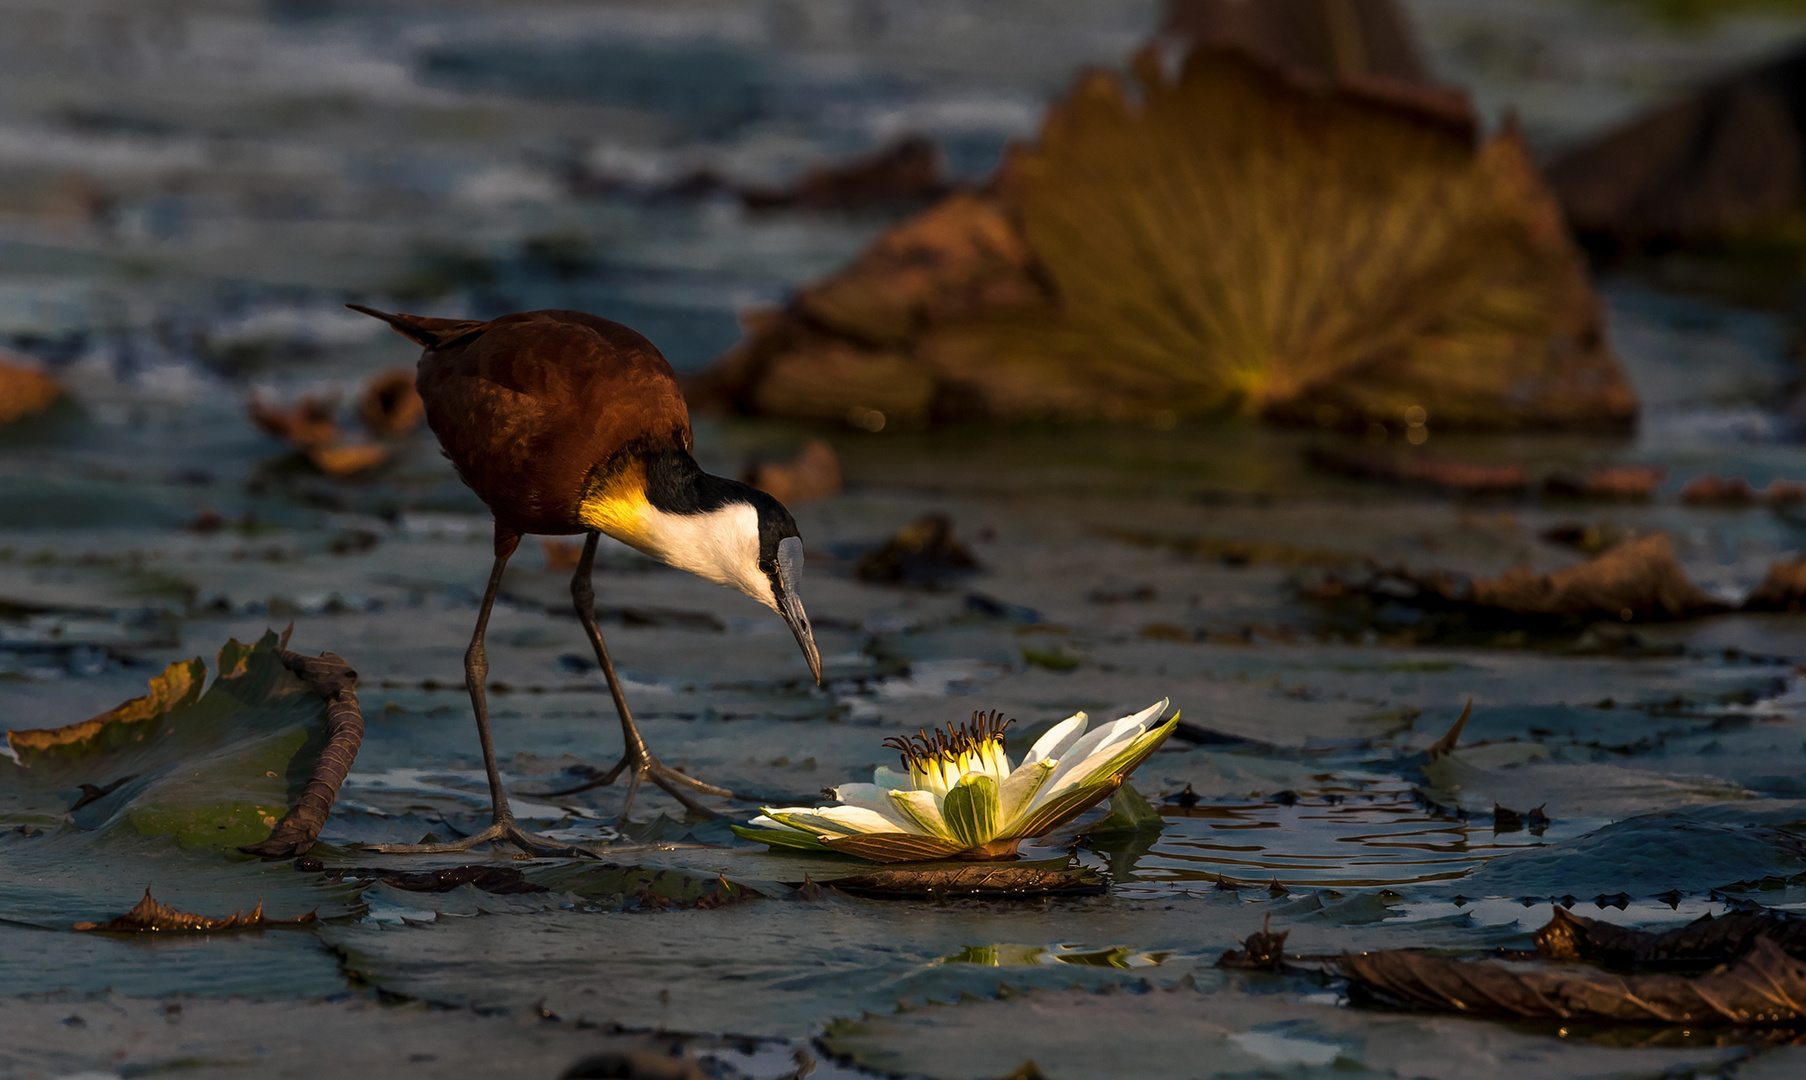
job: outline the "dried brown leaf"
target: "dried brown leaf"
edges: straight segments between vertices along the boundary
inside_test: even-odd
[[[1243,949],[1226,951],[1216,962],[1217,967],[1250,970],[1280,971],[1285,965],[1284,943],[1290,932],[1286,930],[1276,934],[1270,932],[1270,913],[1263,922],[1262,930],[1249,935],[1243,942]]]
[[[22,357],[16,361],[0,356],[0,425],[8,424],[24,416],[44,411],[62,392],[61,388],[51,376],[31,366]]]
[[[362,443],[345,443],[308,448],[306,452],[307,459],[322,472],[334,477],[343,478],[368,470],[384,463],[390,456],[389,448],[378,444]]]
[[[838,456],[830,444],[821,439],[811,439],[793,461],[785,462],[768,462],[755,464],[748,469],[743,479],[786,505],[837,495],[842,489],[842,473]]]
[[[1380,998],[1424,1009],[1494,1016],[1603,1022],[1768,1025],[1806,1022],[1806,964],[1792,958],[1767,936],[1757,936],[1748,955],[1692,979],[1672,974],[1617,975],[1597,969],[1454,959],[1406,950],[1341,955],[1331,963],[1356,986]]]
[[[214,931],[309,923],[315,920],[315,913],[309,912],[292,919],[273,920],[264,917],[262,901],[249,914],[242,911],[223,917],[210,917],[180,911],[155,900],[147,889],[142,900],[127,913],[103,923],[83,922],[74,924],[73,929],[84,931],[133,932],[174,931]]]
[[[1791,956],[1806,958],[1806,919],[1775,912],[1731,913],[1716,918],[1708,914],[1683,927],[1659,933],[1624,927],[1571,914],[1560,907],[1554,909],[1550,922],[1535,933],[1537,951],[1550,960],[1591,961],[1621,967],[1730,961],[1751,951],[1757,938],[1767,938]]]
[[[283,439],[296,449],[303,451],[335,443],[341,436],[335,416],[337,400],[331,396],[303,396],[293,406],[285,407],[271,404],[256,395],[247,402],[247,414],[254,425],[267,434]]]
[[[424,418],[424,404],[415,386],[415,369],[410,366],[400,366],[377,373],[366,382],[361,392],[358,405],[360,418],[368,431],[376,437],[390,437],[405,434],[419,425]]]

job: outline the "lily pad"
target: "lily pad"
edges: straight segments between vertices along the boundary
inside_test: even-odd
[[[955,999],[963,993],[995,994],[1000,986],[1095,987],[1147,978],[1170,983],[1201,967],[1231,942],[1227,934],[1209,936],[1209,958],[1196,954],[1202,925],[1240,906],[1232,896],[1164,897],[1157,902],[1122,901],[1107,896],[1032,901],[879,901],[849,898],[829,890],[821,898],[736,904],[712,910],[576,913],[564,911],[442,919],[399,928],[371,923],[323,925],[317,932],[366,983],[394,993],[488,1008],[529,1008],[538,1003],[559,1016],[641,1027],[799,1037],[823,1019],[823,1001],[836,1011],[891,1008],[897,1000]],[[1033,963],[1006,967],[940,962],[973,949],[1025,941],[1126,949],[1124,955],[1165,954],[1155,968]]]
[[[1461,1077],[1465,1080],[1502,1080],[1680,1073],[1742,1055],[1736,1047],[1617,1048],[1462,1019],[1379,1015],[1342,1008],[1299,993],[1251,993],[1232,978],[1199,987],[1184,985],[1145,993],[1036,990],[990,1000],[967,1000],[835,1021],[825,1028],[817,1044],[843,1061],[875,1072],[961,1080],[1035,1074],[1067,1080],[1132,1076],[1154,1080],[1277,1075]]]
[[[283,649],[272,631],[251,647],[231,640],[219,653],[216,679],[203,691],[207,666],[198,658],[173,664],[150,682],[149,692],[89,720],[57,728],[16,729],[6,732],[6,758],[0,763],[0,825],[38,829],[69,825],[89,833],[126,829],[142,834],[171,836],[188,847],[236,847],[274,842],[275,853],[293,853],[311,846],[361,740],[362,723],[351,688],[356,676],[336,657],[304,658]]]
[[[10,1076],[144,1075],[267,1076],[363,1075],[397,1077],[465,1075],[527,1080],[563,1075],[574,1063],[607,1052],[694,1066],[695,1054],[673,1059],[669,1042],[654,1043],[645,1036],[610,1036],[572,1024],[529,1018],[488,1016],[415,1004],[396,1006],[365,996],[335,1002],[275,1001],[143,1000],[116,994],[89,998],[8,999],[0,1003],[0,1073]],[[730,1051],[717,1051],[730,1061],[739,1056]]]
[[[1674,889],[1690,893],[1773,877],[1790,877],[1806,871],[1806,839],[1771,826],[1730,824],[1690,817],[1686,812],[1678,811],[1634,818],[1567,841],[1514,853],[1495,860],[1444,889],[1468,896],[1592,896],[1624,892],[1634,897],[1648,897]]]

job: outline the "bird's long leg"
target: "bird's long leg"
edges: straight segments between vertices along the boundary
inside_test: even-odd
[[[481,604],[472,640],[465,654],[466,685],[472,701],[492,802],[492,824],[482,831],[450,842],[430,844],[387,844],[367,845],[367,850],[391,854],[410,853],[429,854],[461,852],[484,842],[499,841],[509,843],[530,854],[590,854],[582,849],[528,834],[517,826],[500,779],[490,728],[486,697],[488,666],[485,647],[486,628],[507,562],[518,541],[518,536],[506,541],[498,536],[496,557]]]
[[[622,724],[624,750],[622,759],[602,777],[582,785],[550,794],[565,795],[611,784],[624,770],[630,773],[629,785],[620,811],[620,819],[625,821],[641,782],[647,779],[676,798],[687,809],[710,816],[721,816],[683,789],[687,787],[724,798],[741,798],[730,790],[696,780],[660,762],[647,746],[632,716],[595,617],[592,571],[600,533],[590,531],[571,584],[574,607],[596,654]]]

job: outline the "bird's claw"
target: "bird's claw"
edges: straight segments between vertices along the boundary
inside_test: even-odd
[[[486,842],[509,843],[528,855],[597,858],[594,852],[576,845],[562,843],[521,830],[512,818],[497,820],[480,832],[451,841],[436,843],[408,844],[363,844],[363,850],[386,854],[442,854],[459,853]]]
[[[617,820],[623,824],[628,823],[628,813],[641,783],[648,781],[663,790],[690,811],[712,818],[725,816],[700,802],[692,792],[739,801],[769,801],[761,797],[744,795],[697,779],[664,764],[647,750],[637,754],[626,756],[602,776],[570,788],[545,793],[540,797],[561,797],[608,786],[624,773],[628,776],[627,791]]]

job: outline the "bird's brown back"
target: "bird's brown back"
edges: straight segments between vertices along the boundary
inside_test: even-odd
[[[493,511],[499,528],[520,533],[559,535],[586,531],[576,515],[591,471],[621,453],[692,447],[687,407],[668,363],[647,339],[623,325],[579,311],[545,310],[503,316],[441,349],[428,348],[418,365],[417,387],[425,404],[427,422],[463,479]]]

